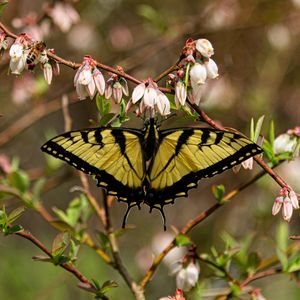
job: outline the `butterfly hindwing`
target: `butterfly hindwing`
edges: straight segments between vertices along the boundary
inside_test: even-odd
[[[130,204],[135,203],[139,204],[143,198],[143,191],[142,186],[145,175],[145,165],[141,142],[143,136],[141,131],[135,130],[116,128],[97,128],[95,129],[86,129],[78,131],[72,131],[58,136],[52,139],[42,146],[42,150],[52,155],[65,161],[76,168],[88,174],[95,176],[98,182],[98,185],[106,189],[108,194],[117,196],[122,201],[128,201]]]
[[[187,191],[191,188],[196,187],[199,179],[213,176],[224,171],[261,152],[261,148],[248,139],[240,135],[226,131],[220,131],[212,129],[204,129],[182,128],[160,131],[160,138],[158,148],[152,163],[147,172],[148,191],[145,200],[148,205],[161,207],[178,197],[187,196]]]

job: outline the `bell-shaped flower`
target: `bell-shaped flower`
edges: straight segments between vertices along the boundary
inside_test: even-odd
[[[207,73],[207,77],[210,79],[214,79],[218,77],[219,76],[218,71],[218,67],[214,60],[209,58],[208,61],[207,61],[204,63],[206,68]]]
[[[93,73],[93,77],[97,90],[100,95],[103,95],[105,91],[105,81],[104,77],[102,73],[98,68],[94,68]]]
[[[195,286],[198,281],[199,276],[200,272],[200,268],[198,264],[191,261],[186,267],[182,267],[179,271],[176,276],[176,287],[185,291],[189,291],[191,288]]]
[[[285,187],[280,190],[279,196],[275,199],[272,209],[272,214],[274,215],[278,214],[281,208],[282,208],[282,215],[284,220],[289,222],[291,219],[293,212],[294,209],[299,209],[299,200],[297,194],[292,190],[289,188]]]
[[[183,81],[179,79],[175,86],[175,101],[177,108],[181,105],[184,106],[187,96],[187,89]]]
[[[212,44],[206,39],[198,39],[196,42],[196,49],[202,56],[210,58],[208,57],[210,57],[214,54],[214,50]]]
[[[146,87],[145,83],[141,83],[137,85],[134,89],[132,95],[132,100],[133,104],[134,104],[140,100],[144,95]]]
[[[169,100],[165,94],[158,90],[157,90],[156,107],[160,114],[163,116],[170,114],[170,104]]]
[[[22,74],[20,73],[24,70],[26,63],[26,56],[23,45],[18,41],[16,41],[11,47],[9,52],[10,58],[11,56],[10,63],[10,68],[12,73],[15,74]]]
[[[283,133],[285,134],[280,134],[274,141],[274,150],[275,154],[280,154],[286,152],[294,152],[295,149],[297,145],[297,138],[294,136],[287,133]]]
[[[199,85],[200,84],[204,84],[207,78],[207,70],[204,64],[199,63],[195,63],[191,69],[189,75],[190,75],[190,79],[192,83]]]
[[[43,66],[43,71],[44,77],[45,79],[48,84],[49,85],[50,85],[52,81],[53,73],[52,67],[50,63],[45,63]]]

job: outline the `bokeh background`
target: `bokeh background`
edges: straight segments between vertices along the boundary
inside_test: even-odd
[[[54,22],[44,16],[43,9],[50,3],[58,1],[16,0],[9,2],[1,17],[1,21],[15,33],[27,32],[46,42],[48,48],[54,48],[57,54],[72,61],[80,62],[85,54],[90,54],[99,61],[111,66],[122,65],[126,71],[140,79],[155,76],[175,62],[187,38],[208,38],[216,49],[214,59],[219,66],[220,78],[208,84],[201,105],[211,117],[226,126],[233,127],[249,135],[250,119],[266,115],[262,133],[267,134],[270,121],[274,119],[277,135],[300,123],[300,0],[266,0],[244,1],[240,0],[142,1],[103,0],[79,1],[72,3],[80,18],[68,26],[62,17]],[[263,258],[274,254],[274,234],[281,220],[281,216],[271,217],[271,207],[280,188],[268,176],[243,192],[228,205],[219,210],[192,231],[191,236],[198,245],[198,252],[208,252],[211,246],[222,249],[223,245],[221,236],[226,232],[239,240],[250,234],[255,235],[252,246]],[[120,249],[126,265],[136,278],[140,278],[154,253],[170,239],[170,225],[180,228],[189,220],[214,203],[210,186],[223,183],[228,191],[258,172],[260,168],[256,167],[251,171],[242,171],[237,175],[229,171],[213,179],[201,181],[197,190],[192,190],[188,199],[180,199],[165,209],[169,229],[167,233],[163,232],[161,217],[156,210],[150,215],[146,207],[131,212],[128,222],[136,227],[120,237]],[[92,295],[76,288],[77,281],[61,269],[50,264],[32,261],[31,257],[41,252],[28,242],[16,236],[0,236],[0,298],[29,300],[92,299]],[[49,88],[44,81],[42,71],[38,68],[32,73],[26,72],[18,77],[8,74],[8,57],[6,53],[0,63],[0,111],[2,115],[0,125],[0,137],[20,119],[38,109],[40,105],[73,91],[74,70],[61,66],[61,76],[54,78]],[[50,130],[60,133],[64,131],[63,113],[59,110],[41,118],[28,128],[2,145],[1,152],[10,158],[19,157],[21,166],[36,178],[42,175],[46,160],[39,148],[46,140],[46,132]],[[111,278],[119,283],[119,288],[112,290],[109,295],[114,299],[133,299],[120,277],[110,268],[90,249],[82,247],[79,254],[78,267],[88,278],[96,278],[101,282]],[[54,175],[62,178],[59,186],[42,195],[46,208],[57,207],[63,210],[74,196],[69,189],[79,183],[78,175],[65,165]],[[300,291],[295,281],[290,281],[287,276],[278,275],[255,282],[267,299],[299,299]],[[147,299],[154,299],[175,293],[175,279],[169,275],[167,266],[162,265],[147,289]],[[98,119],[95,101],[72,101],[70,109],[74,129],[89,126],[89,119]],[[28,212],[19,221],[49,247],[56,233],[39,215]],[[284,164],[277,170],[296,191],[300,192],[300,160]],[[120,227],[126,206],[115,202],[112,207],[113,226]],[[290,224],[291,234],[299,234],[299,214],[297,211]],[[203,265],[200,282],[205,282],[210,273]],[[101,198],[101,193],[96,188],[95,182],[91,180],[92,191]],[[127,126],[142,127],[142,122],[130,121]],[[91,221],[91,232],[101,229],[97,223]],[[18,204],[12,199],[6,204],[9,208]],[[193,299],[199,299],[196,292]]]

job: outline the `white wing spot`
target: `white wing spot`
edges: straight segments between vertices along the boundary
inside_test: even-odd
[[[62,157],[63,157],[63,154],[60,154],[57,156]]]
[[[50,147],[48,147],[47,150],[50,151],[53,149]]]
[[[65,157],[66,162],[67,161],[70,161],[70,158],[69,157]]]

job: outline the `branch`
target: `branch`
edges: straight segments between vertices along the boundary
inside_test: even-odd
[[[137,300],[145,300],[143,289],[135,283],[122,261],[120,255],[117,242],[110,219],[109,207],[109,203],[113,198],[112,196],[108,196],[104,195],[104,199],[105,221],[105,228],[107,233],[110,246],[114,260],[114,265],[115,269],[119,271],[120,274],[123,278],[135,296]]]
[[[24,230],[16,233],[15,234],[24,238],[30,241],[43,251],[46,254],[51,258],[53,258],[53,257],[51,253],[44,244],[40,241],[28,231]],[[79,281],[88,285],[92,288],[93,286],[91,282],[82,274],[80,272],[72,263],[64,263],[59,265],[66,270],[71,273],[77,278],[79,279]]]

